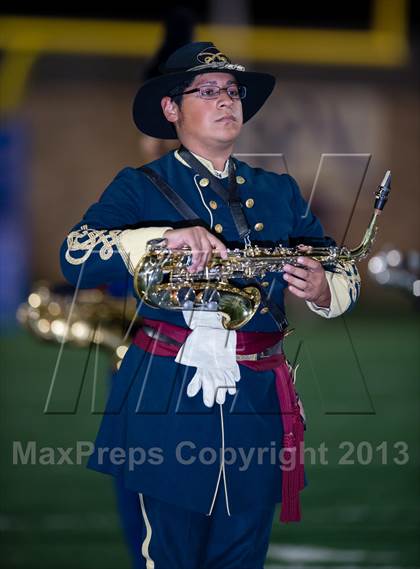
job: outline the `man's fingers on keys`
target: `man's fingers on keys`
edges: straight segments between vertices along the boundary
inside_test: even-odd
[[[227,259],[228,255],[227,254],[226,246],[218,239],[214,236],[210,234],[209,239],[210,242],[212,247],[213,247],[214,251],[217,251],[223,259]]]

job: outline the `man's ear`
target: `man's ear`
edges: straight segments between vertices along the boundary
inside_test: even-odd
[[[169,122],[175,123],[179,118],[179,106],[169,97],[167,96],[162,98],[161,103],[162,110],[165,117]]]

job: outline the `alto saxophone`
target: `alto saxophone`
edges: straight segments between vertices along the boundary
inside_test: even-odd
[[[238,329],[245,325],[255,314],[261,301],[261,295],[257,286],[247,286],[241,287],[231,282],[232,279],[248,279],[263,278],[267,272],[281,272],[285,264],[298,265],[297,257],[309,257],[319,261],[322,265],[345,266],[349,263],[354,263],[366,257],[374,240],[377,229],[377,219],[385,206],[391,187],[391,172],[387,171],[375,194],[374,210],[362,240],[356,248],[350,249],[342,246],[314,247],[303,245],[295,247],[286,247],[279,245],[273,248],[264,248],[254,245],[239,249],[227,250],[227,260],[213,255],[204,270],[193,274],[189,272],[188,268],[192,261],[191,249],[171,250],[164,245],[149,244],[146,253],[141,259],[134,272],[134,289],[142,301],[151,307],[173,310],[197,310],[220,311],[223,317],[223,324],[226,329]]]

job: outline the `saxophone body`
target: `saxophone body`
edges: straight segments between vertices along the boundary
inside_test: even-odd
[[[174,251],[161,244],[151,244],[137,266],[134,273],[134,289],[141,300],[151,307],[173,310],[201,310],[218,311],[222,313],[224,328],[235,330],[241,328],[254,316],[261,302],[261,294],[255,281],[269,272],[282,272],[285,264],[298,265],[298,257],[311,257],[325,266],[338,266],[345,267],[361,260],[368,255],[377,231],[377,220],[388,198],[391,182],[391,172],[387,171],[375,195],[374,211],[364,235],[359,245],[353,249],[342,246],[315,247],[304,245],[293,247],[276,246],[272,248],[267,248],[251,245],[241,249],[227,250],[227,260],[214,254],[203,271],[192,274],[187,270],[192,261],[192,252],[187,248]],[[245,287],[235,283],[235,279],[251,281]]]

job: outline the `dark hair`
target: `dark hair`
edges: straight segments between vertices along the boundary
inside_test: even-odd
[[[184,81],[172,89],[171,90],[168,95],[180,108],[182,104],[182,93],[190,87],[194,81],[195,77],[194,75],[192,78]]]

